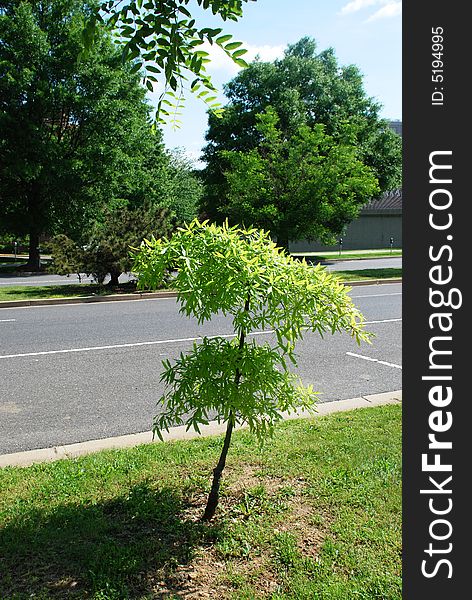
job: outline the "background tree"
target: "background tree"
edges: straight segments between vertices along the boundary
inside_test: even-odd
[[[131,268],[130,248],[138,246],[144,237],[169,235],[178,226],[195,218],[203,186],[192,168],[191,162],[180,153],[164,151],[159,133],[152,135],[149,126],[143,130],[140,145],[140,151],[128,158],[129,164],[120,176],[121,186],[119,190],[122,198],[110,198],[102,209],[97,212],[93,220],[81,232],[74,232],[69,236],[65,234],[56,235],[50,244],[53,260],[49,269],[58,274],[83,273],[91,275],[100,283],[110,274],[110,286],[117,286],[120,273],[129,272]]]
[[[341,233],[345,225],[357,216],[361,206],[378,191],[377,181],[371,168],[365,166],[358,158],[358,150],[351,142],[354,135],[352,125],[346,124],[343,132],[338,134],[338,143],[333,137],[325,134],[323,125],[316,125],[312,128],[302,124],[288,138],[279,127],[279,118],[270,107],[265,113],[256,116],[256,132],[260,137],[260,141],[255,149],[244,152],[223,152],[223,157],[228,161],[229,169],[226,174],[228,190],[225,204],[220,205],[219,212],[228,215],[233,222],[262,227],[269,230],[279,245],[288,251],[289,240],[300,239],[316,239],[328,244],[334,242],[334,236]]]
[[[148,106],[145,101],[145,92],[131,63],[122,64],[121,55],[103,29],[97,29],[95,40],[86,57],[82,57],[84,20],[92,14],[96,6],[93,0],[13,0],[3,3],[0,18],[0,129],[2,133],[0,144],[0,181],[1,229],[18,235],[29,234],[30,243],[28,269],[40,269],[39,236],[46,233],[64,232],[78,239],[102,206],[113,198],[134,195],[135,199],[152,192],[143,175],[147,160],[161,156],[163,151],[159,136],[151,137]]]
[[[229,100],[220,119],[210,113],[204,156],[207,166],[203,173],[206,189],[203,206],[204,212],[213,219],[224,219],[226,214],[219,211],[228,193],[228,188],[225,176],[229,164],[222,151],[248,151],[256,147],[260,141],[261,134],[257,127],[257,116],[271,106],[278,116],[280,129],[288,138],[302,125],[313,126],[323,124],[327,135],[332,136],[335,141],[342,141],[348,124],[353,135],[352,143],[358,147],[358,159],[373,170],[381,192],[398,187],[401,180],[401,138],[389,128],[388,123],[379,117],[380,105],[366,95],[360,71],[355,65],[340,66],[332,49],[317,53],[315,40],[304,37],[297,43],[288,47],[283,58],[272,62],[254,61],[223,88]]]
[[[109,286],[119,286],[119,277],[122,273],[131,271],[132,261],[130,255],[130,248],[139,246],[143,238],[150,237],[154,235],[162,236],[167,235],[175,229],[175,223],[171,213],[167,209],[156,206],[141,207],[133,209],[123,206],[119,206],[112,209],[105,210],[103,222],[95,224],[85,246],[82,246],[63,234],[54,237],[51,243],[53,259],[50,270],[58,274],[68,274],[73,273],[91,275],[100,285],[110,275]]]
[[[306,329],[320,333],[346,331],[359,342],[369,338],[363,330],[363,318],[347,294],[348,290],[337,278],[320,267],[310,267],[304,262],[296,261],[277,248],[264,231],[209,225],[195,221],[174,234],[172,238],[144,241],[135,254],[134,271],[139,274],[138,286],[143,289],[156,289],[169,269],[178,269],[173,281],[181,306],[181,312],[203,323],[219,312],[230,315],[233,321],[234,338],[206,337],[188,353],[181,356],[173,365],[166,359],[162,377],[168,389],[160,399],[163,411],[154,420],[154,431],[159,435],[173,425],[185,423],[199,431],[199,426],[214,418],[227,424],[226,434],[219,462],[214,470],[213,481],[204,516],[206,520],[212,519],[218,503],[220,482],[235,425],[246,423],[261,441],[271,432],[284,411],[312,408],[316,397],[311,387],[304,388],[289,370],[286,358],[295,363],[294,345]],[[257,343],[251,334],[262,329],[272,329],[276,332],[274,342]]]
[[[168,154],[168,164],[166,170],[165,197],[164,204],[175,214],[176,222],[180,225],[184,223],[189,223],[197,216],[203,194],[203,183],[194,168],[190,160],[184,155],[183,151],[178,149]]]

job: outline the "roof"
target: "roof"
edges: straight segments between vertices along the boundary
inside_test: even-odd
[[[362,213],[368,212],[389,211],[393,210],[398,211],[402,211],[402,189],[396,189],[384,193],[379,198],[371,199],[362,209]]]
[[[394,131],[400,136],[402,136],[402,121],[400,120],[391,120],[389,123],[390,128]]]

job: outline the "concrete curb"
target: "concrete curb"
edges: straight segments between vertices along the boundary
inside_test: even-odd
[[[70,297],[60,298],[40,299],[9,301],[0,301],[0,308],[24,307],[33,306],[59,305],[62,304],[76,304],[101,302],[120,301],[176,297],[177,293],[173,291],[164,291],[160,292],[147,292],[139,293],[113,294],[102,296],[92,296]]]
[[[397,283],[402,283],[402,278],[384,278],[386,279],[368,280],[353,281],[349,282],[350,281],[343,282],[345,286],[352,287],[372,285],[377,285]]]
[[[177,297],[177,292],[171,291],[163,291],[161,292],[149,292],[121,294],[112,294],[104,296],[95,296],[73,297],[30,300],[4,301],[0,301],[0,309],[5,308],[12,308],[53,305],[70,304],[76,304],[102,302],[140,300],[160,298],[170,298]],[[402,278],[390,278],[388,279],[368,280],[344,282],[344,285],[351,287],[366,285],[376,285],[402,282]]]
[[[126,448],[153,442],[151,431],[102,439],[66,445],[8,454],[0,455],[0,468],[10,466],[28,466],[35,463],[55,461],[61,459],[70,459],[107,449],[113,449]],[[286,414],[284,418],[291,419],[323,416],[337,412],[402,402],[402,390],[369,395],[348,399],[322,403],[318,404],[316,416],[306,412],[302,412],[290,415]],[[202,436],[218,435],[225,431],[225,425],[215,421],[201,428],[201,435],[193,430],[186,431],[185,425],[171,428],[169,432],[163,435],[165,441],[193,439]]]

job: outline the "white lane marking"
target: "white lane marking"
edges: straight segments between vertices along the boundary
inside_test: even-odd
[[[395,292],[391,293],[373,294],[351,296],[351,298],[363,298],[376,297],[391,296],[402,295],[402,292]]]
[[[202,340],[202,336],[198,336],[196,337],[182,338],[162,340],[112,345],[92,347],[77,348],[45,351],[16,354],[4,355],[0,355],[0,359],[10,358],[25,357],[60,354],[84,352],[98,350],[105,350],[119,348],[126,348],[144,346],[160,345],[162,344],[186,342]],[[274,330],[265,330],[267,331],[254,332],[248,335],[262,335],[274,333]],[[210,338],[218,337],[229,338],[237,337],[236,334],[223,334],[225,335],[211,336],[207,336]]]
[[[369,361],[374,362],[388,366],[402,370],[402,366],[373,358],[362,355],[349,352],[346,352],[347,355]]]
[[[0,322],[14,322],[17,320],[15,319],[0,319]]]
[[[178,343],[201,340],[203,336],[198,336],[196,337],[171,339],[121,344],[101,346],[55,350],[5,355],[0,355],[0,359],[35,356],[61,354],[73,353],[120,348],[126,348],[157,345],[172,343]],[[366,325],[371,324],[393,322],[401,321],[403,319],[385,319],[387,320],[373,321],[365,321]],[[274,330],[265,330],[251,333],[248,335],[266,335],[274,333]],[[215,337],[232,338],[237,336],[234,334],[224,334],[217,336],[207,336],[211,338]]]
[[[402,322],[402,318],[395,318],[391,319],[377,320],[369,321],[365,321],[364,324],[376,324],[380,323],[397,322]]]

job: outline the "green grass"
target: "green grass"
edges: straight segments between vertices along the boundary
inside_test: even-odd
[[[380,268],[378,269],[366,269],[343,271],[336,271],[335,273],[344,281],[356,281],[373,279],[371,280],[378,280],[392,278],[402,278],[402,268]]]
[[[15,260],[15,256],[0,256],[0,273],[14,273],[18,272],[18,267],[23,266],[27,264],[27,257],[18,256]],[[47,264],[50,259],[42,257],[42,264]]]
[[[96,284],[66,284],[62,285],[33,286],[31,285],[25,286],[0,286],[0,301],[17,300],[43,299],[63,297],[91,296],[94,295],[106,295],[112,293],[116,293],[112,289]]]
[[[224,476],[221,501],[214,521],[210,525],[200,522],[212,470],[221,449],[222,437],[204,438],[192,441],[154,444],[131,449],[102,452],[82,458],[22,468],[4,468],[0,473],[0,599],[21,600],[28,598],[91,598],[96,600],[207,597],[222,599],[319,600],[401,600],[401,406],[392,405],[337,414],[317,419],[284,422],[277,428],[274,440],[261,451],[248,432],[236,432]]]
[[[342,251],[340,255],[338,250],[318,253],[319,252],[310,252],[290,253],[294,256],[304,256],[312,260],[337,259],[343,260],[344,259],[364,259],[384,257],[397,257],[402,256],[402,249],[383,249],[377,249],[379,250]]]
[[[24,261],[19,260],[15,261],[7,258],[1,258],[0,267],[0,274],[12,274],[17,272],[19,266],[26,264],[26,260]]]

